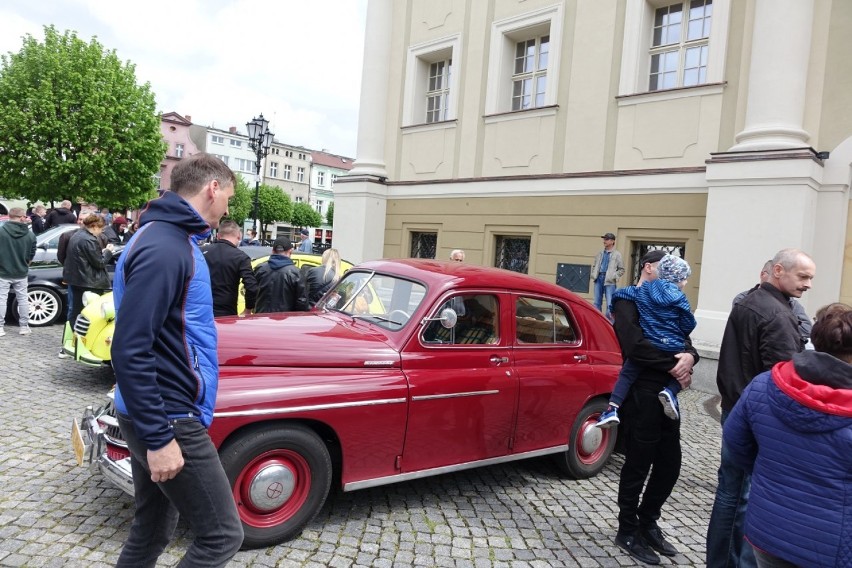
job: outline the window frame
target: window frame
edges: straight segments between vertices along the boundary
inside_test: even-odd
[[[180,158],[182,158],[184,154],[184,150],[185,148],[184,144],[180,143],[176,143],[175,146],[175,157]]]
[[[297,167],[296,177],[296,181],[299,182],[304,182],[305,174],[305,168],[300,166],[301,167]]]
[[[672,5],[678,3],[671,0],[626,0],[626,7],[618,97],[641,94],[649,94],[665,98],[667,93],[680,89],[697,95],[724,82],[731,0],[713,0],[713,8],[710,33],[707,41],[708,51],[706,81],[696,86],[680,87],[650,91],[649,86],[651,63],[651,50],[655,13],[658,8]]]
[[[563,6],[562,3],[498,21],[492,24],[485,107],[485,115],[490,115],[511,112],[524,112],[555,105],[557,101],[563,34]],[[512,111],[512,103],[515,50],[519,42],[546,35],[549,36],[548,62],[545,71],[547,77],[544,97],[541,105],[518,111]]]
[[[434,63],[450,60],[457,66],[462,60],[462,46],[460,33],[425,42],[409,47],[407,55],[403,102],[402,127],[426,124],[436,124],[456,120],[458,116],[458,98],[459,84],[457,67],[449,74],[446,89],[446,110],[442,120],[429,122],[427,118],[427,97],[430,66]]]
[[[317,170],[317,186],[320,187],[324,187],[325,185],[325,172],[320,170]]]
[[[219,135],[211,134],[211,143],[214,144],[220,145],[224,145],[224,136]]]
[[[292,166],[289,164],[284,164],[283,169],[282,175],[284,180],[291,180],[292,178]]]
[[[278,170],[278,162],[270,162],[269,168],[270,170],[270,177],[277,178]]]

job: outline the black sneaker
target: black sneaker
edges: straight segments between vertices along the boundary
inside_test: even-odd
[[[646,564],[655,565],[660,565],[660,558],[648,545],[641,536],[627,534],[617,533],[615,540],[615,544],[624,550],[632,557]]]
[[[666,540],[661,530],[658,526],[652,526],[654,527],[644,528],[639,531],[641,536],[649,546],[661,554],[668,557],[672,557],[678,554],[677,549],[670,543]]]

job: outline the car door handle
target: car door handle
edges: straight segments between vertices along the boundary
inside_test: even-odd
[[[494,356],[491,356],[490,360],[493,364],[498,365],[509,362],[509,358],[507,357],[501,357],[496,355],[492,355]]]
[[[573,356],[576,361],[585,361],[588,359],[587,355],[583,354],[577,354]]]

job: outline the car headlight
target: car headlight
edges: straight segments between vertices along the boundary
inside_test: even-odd
[[[83,307],[87,306],[90,302],[94,301],[99,298],[99,294],[91,291],[87,291],[83,293],[82,299]]]
[[[102,317],[106,320],[110,320],[114,319],[115,315],[115,310],[113,302],[103,302],[100,309]]]

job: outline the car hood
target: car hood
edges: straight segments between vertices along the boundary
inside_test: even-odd
[[[218,334],[218,353],[220,366],[381,368],[400,366],[400,358],[395,349],[388,345],[387,338],[363,321],[357,321],[338,313],[307,313],[292,312],[244,317],[224,317],[216,319]]]

